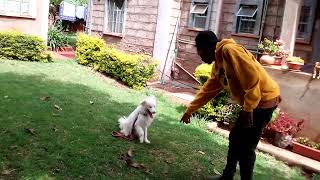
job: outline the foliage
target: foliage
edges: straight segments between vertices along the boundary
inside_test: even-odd
[[[219,121],[230,122],[234,122],[238,119],[240,111],[241,111],[242,107],[240,105],[236,104],[229,104],[222,106],[222,107],[218,112],[217,110],[216,116],[216,120]]]
[[[264,38],[264,41],[258,44],[258,49],[259,49],[268,54],[272,55],[276,54],[279,50],[279,45],[277,43],[270,40],[266,38]]]
[[[16,61],[2,61],[0,67],[0,92],[1,96],[0,105],[0,128],[1,138],[0,145],[1,179],[48,179],[46,175],[53,179],[181,179],[201,179],[205,176],[212,175],[216,170],[220,172],[224,169],[229,140],[218,135],[196,127],[205,125],[193,121],[189,126],[182,126],[177,120],[182,116],[181,105],[174,102],[167,96],[151,90],[149,92],[156,95],[158,103],[158,114],[149,131],[151,145],[142,145],[138,143],[119,140],[111,136],[110,132],[118,130],[117,119],[132,112],[142,99],[146,96],[145,92],[136,92],[124,88],[120,88],[111,81],[102,78],[95,73],[91,73],[86,67],[78,65],[73,61],[56,61],[52,63],[28,63]],[[298,168],[293,168],[267,154],[258,152],[254,172],[254,179],[290,179],[294,180],[305,179]],[[133,150],[133,162],[145,164],[146,169],[135,169],[128,167],[125,160],[119,159],[123,153],[127,153],[129,149]],[[26,132],[26,128],[33,128],[35,135]],[[59,105],[63,110],[54,110],[54,104]],[[48,100],[39,99],[44,96],[50,96]],[[4,174],[5,170],[10,171],[10,175]],[[240,179],[238,170],[236,179]],[[200,155],[199,151],[205,152]]]
[[[310,140],[309,138],[305,137],[299,137],[298,139],[297,137],[297,142],[299,142],[299,143],[310,147],[316,149],[320,150],[320,143],[317,143]]]
[[[287,62],[297,63],[302,64],[304,64],[304,60],[302,58],[294,56],[289,57],[287,58]]]
[[[67,44],[74,48],[76,47],[77,38],[76,34],[72,33],[68,33],[67,35],[66,33],[66,38]]]
[[[93,67],[96,71],[102,72],[123,82],[127,85],[135,89],[139,89],[143,88],[146,84],[146,82],[152,78],[155,72],[158,63],[153,59],[149,56],[145,55],[131,54],[126,54],[106,45],[104,41],[101,38],[90,36],[83,34],[79,34],[77,41],[77,59],[79,64],[86,65]]]
[[[46,53],[46,47],[44,42],[43,39],[37,36],[29,35],[14,31],[8,31],[4,32],[0,32],[0,58],[10,59],[11,60],[32,61],[48,62],[52,61],[50,54]]]
[[[267,125],[266,129],[285,135],[289,135],[293,137],[294,136],[302,129],[304,121],[303,120],[299,121],[295,120],[290,117],[285,113],[284,112],[280,112],[279,117],[274,121]]]
[[[203,85],[207,80],[208,79],[209,79],[211,74],[212,68],[213,65],[211,64],[202,64],[198,66],[195,70],[194,74],[196,78],[197,78],[201,85]]]
[[[279,117],[280,113],[280,108],[276,108],[272,114],[272,117],[271,122],[273,122]]]
[[[208,118],[210,118],[214,119],[218,121],[235,121],[235,120],[238,116],[238,106],[236,105],[232,105],[228,103],[229,97],[229,93],[226,91],[221,91],[216,97],[201,108],[199,109],[197,113]],[[214,71],[213,65],[204,64],[200,64],[196,69],[194,74],[198,81],[200,81],[201,85],[203,85],[211,75],[211,71],[213,70]]]
[[[48,29],[48,40],[47,44],[52,50],[56,50],[60,49],[66,45],[68,44],[68,40],[66,35],[63,31],[62,23],[59,21],[56,23]]]

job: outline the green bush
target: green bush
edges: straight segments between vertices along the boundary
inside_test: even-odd
[[[62,23],[60,21],[56,23],[48,29],[48,39],[47,44],[51,49],[52,50],[57,50],[65,46],[68,42],[68,38],[66,34],[63,31]]]
[[[149,56],[144,55],[140,55],[126,54],[106,45],[104,41],[101,38],[90,36],[83,34],[79,34],[77,40],[77,46],[76,50],[77,60],[79,64],[85,65],[95,68],[93,69],[103,73],[120,80],[130,87],[135,89],[139,89],[145,86],[147,81],[152,78],[155,72],[158,63],[153,59]]]
[[[36,36],[23,34],[19,32],[13,31],[6,31],[4,32],[0,32],[0,58],[8,59],[12,60],[31,61],[49,62],[52,61],[52,56],[51,58],[50,54],[46,53],[46,46],[42,38]]]
[[[226,91],[222,91],[212,100],[210,101],[205,105],[197,111],[197,113],[208,118],[213,119],[219,121],[225,121],[229,122],[231,121],[235,121],[238,116],[241,107],[238,105],[230,104],[228,103],[229,97],[229,93]],[[210,78],[211,74],[212,69],[212,65],[206,64],[200,64],[196,69],[194,74],[197,79],[200,83],[202,85],[206,82],[208,78]]]
[[[72,33],[68,33],[67,35],[66,33],[66,37],[67,45],[69,45],[74,48],[76,47],[77,37],[76,35]]]

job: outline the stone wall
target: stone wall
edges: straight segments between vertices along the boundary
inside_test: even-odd
[[[201,64],[201,60],[197,53],[194,40],[199,30],[193,29],[189,27],[189,20],[190,14],[191,0],[182,0],[180,24],[179,30],[178,41],[178,49],[177,60],[176,62],[182,66],[185,69],[192,74],[197,66]],[[216,0],[212,0],[212,4],[211,15],[209,21],[209,29],[213,31],[214,31],[216,24],[216,18],[217,8],[215,8],[216,4]],[[175,66],[176,78],[177,79],[178,79],[186,81],[190,81],[190,75],[189,75],[180,68],[176,67]],[[195,81],[191,79],[191,83]]]
[[[236,13],[238,9],[236,0],[223,0],[222,15],[220,29],[219,33],[221,38],[232,38],[239,43],[243,45],[247,48],[253,50],[257,49],[257,45],[259,41],[259,36],[253,35],[243,35],[235,34],[234,23],[236,17],[235,13]],[[273,39],[274,40],[279,38],[281,29],[283,12],[284,12],[284,1],[276,0],[270,0],[269,2],[263,30],[262,31],[262,39],[265,37],[269,39]],[[260,23],[263,23],[262,19]]]
[[[92,29],[94,34],[98,34],[104,38],[107,43],[112,43],[118,48],[122,50],[138,53],[152,54],[156,26],[158,1],[150,0],[128,0],[125,18],[125,27],[124,32],[122,36],[116,36],[104,31],[104,27],[105,19],[104,20],[105,12],[105,0],[94,0],[93,2]]]

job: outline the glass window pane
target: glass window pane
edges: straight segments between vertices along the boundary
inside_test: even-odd
[[[246,18],[242,18],[241,16],[239,24],[239,32],[242,33],[248,33],[253,34],[255,29],[255,19]]]
[[[194,18],[194,23],[193,27],[196,28],[200,28],[204,29],[206,24],[206,16],[199,16],[195,15]]]
[[[308,21],[311,21],[311,7],[309,6],[302,6],[301,8],[299,24],[298,27],[297,38],[303,38],[307,35],[308,31],[308,23],[312,23]]]
[[[258,9],[256,6],[244,6],[240,7],[240,8],[237,13],[237,16],[242,17],[252,17],[250,18],[254,17]]]
[[[122,33],[123,29],[124,13],[124,9],[123,5],[121,9],[119,8],[114,0],[109,0],[108,24],[108,30],[109,32],[118,33]]]
[[[191,12],[191,13],[196,14],[205,14],[208,8],[208,5],[204,4],[195,4],[192,9]]]

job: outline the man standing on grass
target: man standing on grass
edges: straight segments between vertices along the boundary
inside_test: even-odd
[[[226,166],[221,176],[209,177],[206,179],[216,179],[227,180],[232,179],[236,171],[237,164],[239,161],[241,180],[251,180],[253,177],[253,172],[256,155],[255,150],[261,136],[263,130],[272,118],[272,114],[280,102],[280,90],[278,84],[272,79],[261,65],[248,50],[231,39],[224,39],[220,41],[212,31],[203,31],[198,34],[195,40],[198,54],[201,58],[203,62],[210,64],[215,61],[210,77],[198,93],[193,101],[189,105],[185,113],[181,119],[181,122],[189,124],[191,115],[213,98],[223,89],[228,90],[237,101],[242,105],[242,109],[233,129],[231,131],[229,137],[229,147]]]

